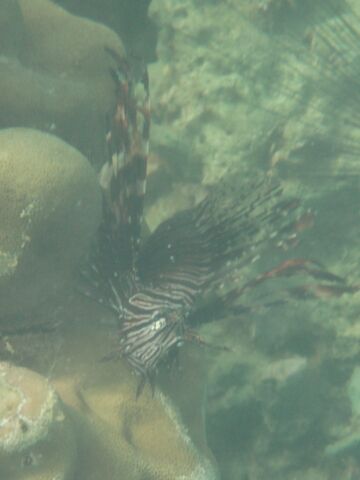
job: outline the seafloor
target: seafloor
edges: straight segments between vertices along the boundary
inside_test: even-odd
[[[354,0],[179,0],[93,1],[3,0],[0,5],[0,333],[0,480],[213,480],[358,480],[360,476],[360,395],[359,254],[360,52],[360,3]],[[240,174],[239,185],[261,172],[280,177],[287,192],[296,193],[310,212],[298,244],[285,252],[271,251],[243,273],[251,276],[288,258],[308,258],[320,262],[333,274],[343,278],[343,288],[320,288],[313,279],[308,294],[294,284],[285,301],[277,302],[277,292],[263,291],[267,300],[253,299],[259,306],[241,317],[221,317],[200,329],[207,341],[230,346],[228,353],[193,347],[182,350],[180,370],[162,372],[154,396],[149,388],[135,401],[136,379],[123,361],[103,363],[98,360],[116,345],[116,327],[111,314],[76,293],[77,267],[91,245],[100,216],[100,197],[95,173],[104,158],[104,119],[114,101],[106,47],[148,63],[151,85],[152,119],[150,166],[146,219],[150,229],[177,210],[194,205],[206,190],[233,169]],[[290,278],[277,287],[281,292]]]

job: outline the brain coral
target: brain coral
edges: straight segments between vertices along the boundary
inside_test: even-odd
[[[2,93],[0,100],[1,115],[0,128],[15,126],[25,126],[53,132],[82,151],[90,160],[102,162],[104,135],[104,119],[114,100],[114,90],[109,71],[112,60],[103,47],[109,47],[121,56],[124,52],[121,41],[117,35],[108,28],[96,22],[70,14],[60,7],[48,0],[7,0],[0,3],[0,86]]]
[[[95,174],[85,158],[72,147],[54,136],[30,129],[13,128],[0,131],[0,293],[0,318],[15,313],[24,313],[53,295],[62,288],[86,251],[97,227],[100,213],[100,195]]]
[[[27,369],[16,367],[6,363],[0,363],[0,478],[10,480],[51,480],[55,478],[61,480],[67,480],[71,478],[75,459],[76,445],[71,423],[64,413],[61,403],[54,391],[45,378]]]

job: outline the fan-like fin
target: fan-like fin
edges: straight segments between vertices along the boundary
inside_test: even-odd
[[[198,294],[213,283],[217,284],[223,281],[227,271],[242,267],[258,257],[264,245],[270,242],[280,243],[287,241],[290,235],[294,241],[293,227],[296,222],[295,215],[287,215],[299,205],[295,199],[282,199],[282,188],[266,179],[253,184],[239,186],[242,190],[240,194],[230,191],[226,182],[214,188],[205,199],[194,208],[179,213],[161,224],[148,239],[141,250],[137,263],[138,276],[144,285],[150,285],[155,290],[173,298],[182,298],[184,307],[191,307]]]
[[[114,111],[110,117],[108,132],[106,136],[107,150],[107,160],[100,171],[100,183],[103,193],[103,220],[101,228],[99,241],[101,257],[104,264],[109,270],[117,273],[125,269],[131,269],[140,243],[141,228],[146,181],[150,122],[149,85],[147,73],[145,68],[140,82],[135,81],[128,63],[111,50],[108,50],[116,62],[116,69],[110,70],[116,86],[116,105]],[[143,90],[139,93],[139,83]]]
[[[136,82],[128,61],[110,49],[106,49],[114,61],[115,66],[110,72],[114,80],[116,91],[116,104],[108,119],[108,128],[106,136],[107,155],[99,175],[99,180],[103,195],[103,214],[96,244],[91,254],[87,268],[82,272],[88,284],[84,293],[113,308],[120,313],[123,298],[128,295],[128,288],[131,288],[131,274],[139,247],[146,181],[150,122],[149,87],[147,71],[143,69],[142,77]]]

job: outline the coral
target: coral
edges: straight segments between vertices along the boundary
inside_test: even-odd
[[[40,335],[26,334],[11,339],[13,350],[12,360],[21,359],[42,375],[3,363],[0,372],[0,426],[0,453],[2,437],[9,437],[8,431],[16,438],[21,432],[17,405],[21,402],[14,389],[7,386],[10,381],[8,372],[12,372],[29,400],[26,404],[32,413],[22,411],[21,415],[29,417],[32,423],[38,425],[38,434],[32,436],[23,452],[35,461],[41,457],[44,462],[38,464],[43,476],[35,476],[36,469],[21,469],[18,477],[14,476],[2,477],[2,468],[21,465],[22,456],[16,452],[12,456],[6,451],[0,459],[6,458],[6,463],[0,462],[0,478],[10,478],[14,480],[45,480],[52,464],[58,435],[47,436],[46,421],[33,421],[43,405],[55,405],[59,412],[59,430],[68,435],[57,459],[61,459],[57,473],[62,480],[112,480],[116,477],[137,480],[218,480],[217,468],[206,443],[204,409],[206,386],[206,364],[202,353],[195,348],[185,352],[181,357],[182,370],[174,370],[170,376],[168,370],[162,372],[161,385],[153,394],[149,385],[137,400],[135,395],[138,381],[137,376],[133,375],[125,361],[103,362],[98,361],[111,347],[116,328],[111,322],[112,316],[102,308],[96,307],[86,299],[79,297],[68,303],[58,318],[63,322],[63,327],[55,334]],[[53,419],[50,409],[43,409],[45,419]],[[44,440],[45,451],[37,440],[41,435]],[[61,405],[50,384],[54,387],[61,400]],[[13,420],[11,424],[4,419],[9,417]],[[99,317],[104,321],[99,329]],[[63,471],[69,471],[69,477],[64,475]]]
[[[7,27],[1,30],[0,59],[1,78],[0,85],[3,93],[0,103],[2,113],[0,127],[25,126],[51,131],[81,150],[92,161],[100,160],[102,164],[104,119],[114,101],[113,86],[108,72],[112,61],[104,48],[106,46],[123,55],[123,47],[119,37],[112,31],[99,23],[72,15],[48,0],[20,1],[4,1],[1,6],[1,19]],[[11,23],[9,29],[6,19]]]
[[[74,16],[47,0],[4,1],[0,6],[1,40],[0,50],[2,127],[20,126],[25,128],[7,128],[0,131],[0,252],[0,291],[1,301],[0,354],[15,364],[25,365],[33,371],[3,363],[0,372],[0,442],[4,437],[7,447],[0,452],[0,477],[15,480],[112,480],[117,477],[132,480],[212,480],[218,478],[214,460],[207,447],[203,412],[206,386],[206,377],[197,357],[183,362],[183,371],[175,374],[174,382],[165,379],[154,395],[148,386],[137,402],[135,396],[138,380],[123,361],[105,363],[97,361],[112,349],[115,332],[114,319],[108,312],[79,296],[69,301],[66,289],[73,289],[71,273],[78,269],[79,261],[85,256],[98,223],[100,202],[97,180],[86,159],[63,140],[78,148],[92,160],[102,162],[104,143],[104,118],[113,102],[113,86],[109,72],[112,61],[103,47],[108,46],[122,56],[123,50],[119,38],[111,31],[95,22]],[[58,326],[55,330],[36,330],[30,322],[28,330],[19,330],[18,315],[29,321],[30,311],[35,322]],[[55,133],[56,137],[40,130]]]
[[[65,411],[72,423],[76,433],[77,455],[73,480],[112,480],[117,477],[132,480],[214,480],[218,478],[214,461],[206,443],[204,409],[206,386],[206,366],[202,352],[192,348],[180,356],[182,370],[163,370],[160,384],[153,393],[150,386],[146,386],[141,396],[136,400],[138,376],[132,374],[125,360],[113,362],[99,362],[101,358],[111,350],[116,332],[111,313],[79,296],[67,304],[59,317],[63,325],[57,333],[46,336],[26,335],[11,339],[14,353],[12,359],[20,358],[45,377],[49,378],[66,407]],[[99,328],[99,317],[103,321]]]
[[[0,35],[1,55],[18,55],[23,47],[24,43],[24,26],[20,8],[17,2],[10,0],[2,0],[0,7]]]
[[[70,274],[88,245],[96,226],[99,203],[95,178],[83,157],[59,140],[34,130],[7,130],[0,133],[0,313],[13,313],[11,321],[16,330],[16,316],[45,301],[48,315],[41,312],[35,318],[57,325],[56,331],[30,331],[12,336],[0,328],[0,354],[15,363],[25,365],[42,375],[3,363],[0,368],[0,478],[15,480],[112,480],[119,477],[129,480],[209,480],[219,478],[205,433],[206,373],[210,369],[208,438],[221,464],[223,479],[255,478],[273,480],[358,478],[359,423],[357,397],[359,345],[358,306],[348,299],[321,308],[316,304],[306,308],[299,302],[286,308],[274,301],[270,309],[256,308],[240,319],[225,319],[203,328],[202,333],[215,343],[228,345],[233,350],[203,357],[204,352],[186,349],[180,352],[181,369],[163,370],[154,394],[148,384],[139,399],[135,400],[138,379],[123,361],[101,362],[101,358],[113,350],[117,331],[111,313],[76,295],[70,302],[60,286],[70,286]],[[326,108],[328,96],[311,61],[302,65],[298,49],[290,51],[243,18],[244,5],[285,5],[272,11],[274,19],[292,13],[287,32],[298,19],[290,2],[186,0],[152,0],[151,12],[159,27],[159,62],[151,67],[155,128],[155,156],[163,168],[155,195],[167,189],[166,207],[154,208],[152,224],[163,214],[194,203],[206,185],[215,182],[231,165],[240,163],[244,177],[251,175],[254,169],[282,168],[293,180],[315,185],[319,201],[318,228],[302,251],[327,261],[332,254],[337,265],[357,267],[357,224],[345,208],[356,204],[359,189],[347,189],[346,195],[329,182],[320,183],[312,168],[326,165],[326,174],[335,171],[328,157],[331,132],[335,132],[336,120],[352,110]],[[78,148],[92,161],[102,163],[104,115],[113,103],[113,87],[107,71],[112,62],[103,49],[106,44],[122,55],[121,40],[104,26],[69,14],[48,0],[2,0],[0,7],[1,128],[20,124],[53,132]],[[51,162],[62,156],[58,171]],[[52,295],[56,289],[62,309]],[[14,156],[3,155],[8,145]],[[307,26],[302,23],[297,32],[304,32]],[[345,25],[335,21],[336,31]],[[320,87],[312,91],[315,78]],[[45,142],[51,155],[44,153]]]
[[[100,213],[100,196],[96,176],[85,158],[72,147],[54,136],[30,129],[13,128],[0,131],[0,221],[1,225],[0,238],[0,277],[1,299],[0,313],[3,321],[8,314],[28,314],[30,309],[47,300],[61,290],[77,267],[81,259],[87,250],[98,224]]]
[[[76,449],[75,436],[69,419],[65,414],[61,403],[54,390],[45,378],[27,369],[13,366],[6,363],[0,363],[0,478],[15,480],[51,480],[55,478],[63,480],[68,480],[72,478]]]
[[[143,58],[147,61],[155,61],[156,30],[146,14],[151,0],[142,0],[134,2],[133,0],[89,0],[85,3],[80,0],[58,0],[56,1],[69,11],[83,17],[94,19],[108,26],[119,34],[126,47],[127,51],[135,53],[138,57]]]

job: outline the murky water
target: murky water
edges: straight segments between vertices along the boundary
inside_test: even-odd
[[[92,1],[4,0],[0,6],[0,200],[0,480],[159,480],[181,479],[202,480],[356,480],[360,477],[359,452],[359,251],[359,132],[360,6],[356,0],[229,0],[221,2],[210,0]],[[146,71],[150,82],[150,105]]]

